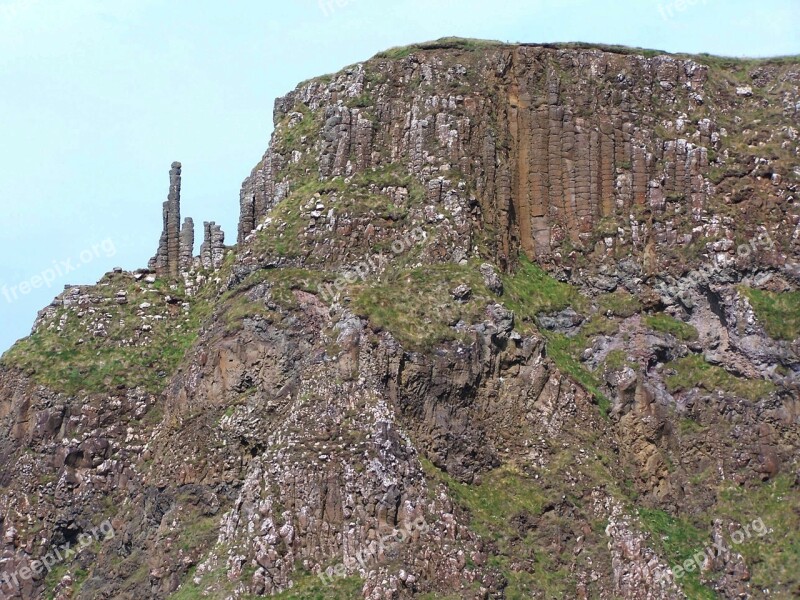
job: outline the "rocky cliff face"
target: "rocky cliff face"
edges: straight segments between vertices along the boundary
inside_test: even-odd
[[[571,46],[509,46],[461,39],[393,50],[334,75],[306,82],[275,104],[276,129],[266,154],[242,185],[238,245],[226,252],[220,228],[207,222],[200,260],[186,252],[192,227],[179,228],[179,171],[174,171],[155,272],[112,272],[95,286],[69,288],[41,313],[32,334],[4,356],[0,373],[0,598],[627,598],[788,598],[800,593],[800,471],[800,295],[798,291],[800,62],[794,59],[746,61]],[[68,544],[81,551],[52,561],[47,556]]]
[[[401,168],[422,186],[431,204],[460,203],[476,216],[474,229],[490,230],[496,238],[488,249],[499,262],[514,264],[520,251],[531,259],[568,258],[571,251],[595,253],[595,259],[614,252],[614,246],[640,254],[690,246],[703,238],[725,237],[724,228],[736,230],[730,236],[755,236],[763,222],[737,223],[736,215],[771,204],[756,216],[784,217],[796,191],[797,121],[797,75],[792,66],[733,64],[710,69],[696,59],[534,46],[488,46],[479,51],[412,53],[400,60],[381,59],[355,66],[331,79],[311,81],[275,103],[276,141],[242,187],[239,239],[244,239],[275,204],[287,196],[298,171],[324,179],[353,176],[389,166]],[[783,222],[782,240],[790,247],[796,223]],[[762,77],[760,90],[739,82]]]

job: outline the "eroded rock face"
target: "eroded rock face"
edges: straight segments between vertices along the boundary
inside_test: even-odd
[[[194,248],[194,221],[187,216],[181,229],[180,240],[180,259],[179,263],[181,271],[187,271],[193,266]]]
[[[291,146],[275,143],[242,186],[239,239],[242,243],[271,209],[288,195],[292,164],[305,165],[322,178],[346,177],[391,165],[400,165],[427,190],[431,206],[439,205],[450,188],[441,186],[442,178],[461,180],[471,192],[459,202],[466,215],[479,206],[481,217],[474,228],[490,227],[501,234],[493,248],[498,264],[513,264],[520,249],[531,259],[549,260],[564,254],[566,245],[582,252],[611,253],[615,245],[629,247],[639,254],[660,252],[659,248],[684,247],[718,227],[710,218],[708,200],[715,192],[709,153],[720,153],[726,132],[715,120],[741,103],[716,81],[709,82],[708,68],[694,61],[667,56],[646,57],[587,50],[500,46],[478,53],[418,53],[399,61],[375,60],[356,66],[328,82],[313,81],[275,102],[276,136],[292,130],[306,132]],[[784,199],[792,195],[792,189],[779,184],[769,192]],[[745,225],[731,222],[725,226],[745,231]]]

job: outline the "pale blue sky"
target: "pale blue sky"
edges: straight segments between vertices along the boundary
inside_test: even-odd
[[[800,2],[796,0],[553,0],[381,0],[295,0],[279,2],[260,0],[0,0],[0,248],[0,353],[28,332],[35,316],[67,283],[92,283],[115,265],[130,269],[145,265],[155,250],[161,226],[161,204],[167,194],[169,165],[174,159],[184,162],[183,215],[222,223],[229,242],[235,242],[239,185],[268,146],[274,98],[287,92],[300,81],[363,60],[388,47],[452,35],[526,42],[584,41],[622,44],[677,51],[753,56],[800,54]],[[55,266],[64,271],[79,264],[80,268],[57,278],[48,289],[36,278]],[[21,295],[20,284],[32,286]]]

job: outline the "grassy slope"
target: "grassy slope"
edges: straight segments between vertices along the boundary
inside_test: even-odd
[[[80,318],[73,308],[59,308],[52,327],[45,326],[19,342],[2,357],[2,365],[20,368],[38,383],[71,396],[79,391],[102,392],[121,386],[132,388],[141,387],[150,392],[158,392],[181,362],[186,352],[197,339],[200,326],[210,313],[210,305],[205,301],[187,298],[181,288],[170,289],[162,280],[152,285],[140,284],[118,275],[107,275],[98,285],[88,288],[86,292],[103,298],[102,303],[87,307]],[[95,337],[87,324],[95,320],[99,314],[110,315],[105,336]],[[149,302],[154,310],[142,309],[147,314],[160,314],[167,310],[173,314],[168,318],[146,320],[136,314],[138,305]],[[128,304],[120,305],[114,301],[114,294],[121,289],[128,292]],[[145,324],[152,328],[145,334],[149,342],[137,340],[134,334]],[[165,309],[165,295],[171,295],[178,302]],[[62,317],[67,318],[59,331],[56,327]],[[185,312],[181,305],[187,301],[191,307]]]

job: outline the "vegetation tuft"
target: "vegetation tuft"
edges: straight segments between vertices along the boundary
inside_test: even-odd
[[[711,545],[711,539],[688,520],[684,518],[674,517],[662,510],[640,508],[637,513],[646,531],[650,533],[658,551],[668,562],[670,567],[682,564],[696,553],[701,551]],[[712,600],[718,597],[713,590],[702,583],[696,569],[692,572],[687,572],[678,582],[689,598],[700,600]]]
[[[645,322],[650,329],[663,333],[670,334],[683,341],[693,341],[698,339],[699,334],[696,328],[689,324],[681,321],[665,313],[659,313],[654,315],[649,315],[644,318]]]
[[[701,355],[694,354],[666,364],[666,368],[675,372],[671,375],[666,376],[667,389],[672,393],[693,388],[701,388],[709,392],[714,392],[721,390],[756,402],[776,390],[774,384],[765,380],[754,380],[737,377],[729,373],[723,368],[707,363]]]
[[[800,291],[777,293],[744,287],[740,287],[740,292],[746,296],[754,310],[756,316],[763,325],[768,335],[775,339],[792,341],[800,337]]]
[[[523,256],[515,273],[503,277],[504,288],[503,299],[504,304],[515,313],[520,321],[534,324],[537,314],[558,312],[572,306],[577,312],[585,311],[587,307],[587,302],[577,289],[568,284],[560,282],[552,277],[539,266]]]

